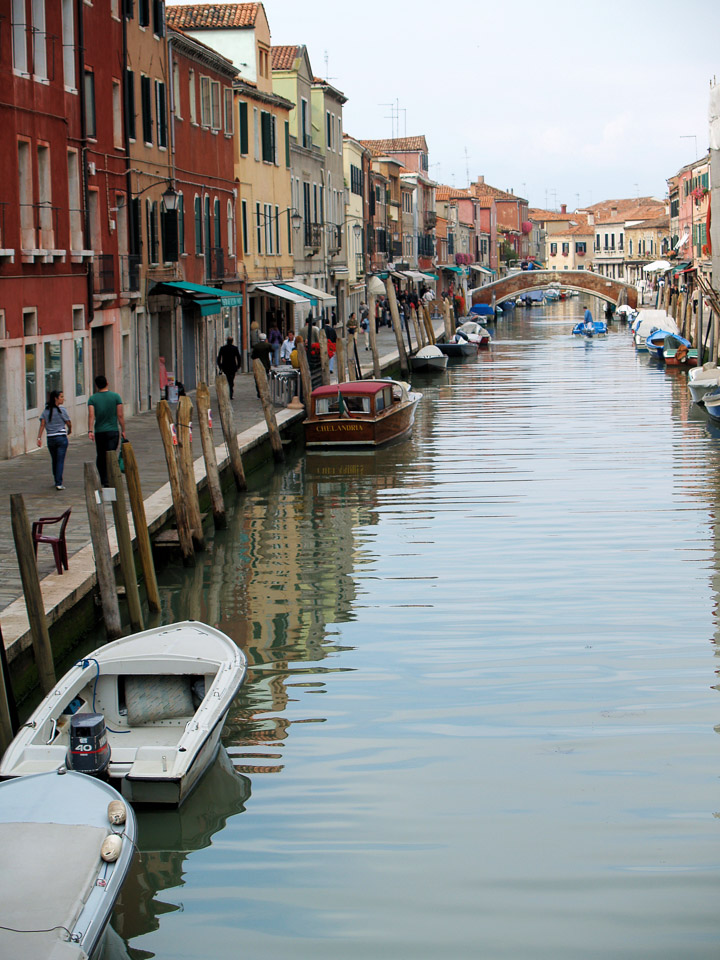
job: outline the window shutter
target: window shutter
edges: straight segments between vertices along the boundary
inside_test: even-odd
[[[130,199],[129,210],[129,231],[130,253],[139,255],[142,249],[142,244],[140,215],[140,199],[136,197]]]
[[[155,35],[159,37],[165,37],[165,27],[164,4],[163,0],[153,0],[153,30]]]
[[[126,130],[128,138],[134,140],[136,137],[136,122],[135,99],[134,76],[133,71],[126,69],[125,77],[126,81],[125,88],[125,112]]]
[[[199,197],[195,197],[194,205],[195,217],[195,250],[196,254],[202,254],[203,250],[202,233],[202,217],[201,200]]]
[[[240,100],[239,105],[239,124],[240,146],[240,152],[243,156],[248,154],[249,148],[248,115],[248,106],[246,102]]]
[[[178,262],[179,256],[178,211],[163,211],[161,219],[162,244],[163,252],[163,262]]]
[[[290,168],[291,164],[290,151],[290,140],[289,121],[284,121],[285,137],[285,159],[286,167]]]
[[[277,135],[277,119],[275,115],[271,115],[271,129],[272,161],[275,165],[279,165]]]
[[[163,147],[167,147],[167,113],[165,84],[161,82],[156,81],[156,99],[157,121],[157,134],[158,146]]]
[[[262,158],[263,161],[272,161],[271,144],[271,133],[270,114],[262,110],[261,115],[261,128]]]
[[[146,143],[152,143],[152,100],[151,79],[146,76],[141,76],[141,91],[142,109],[143,131],[143,138]]]

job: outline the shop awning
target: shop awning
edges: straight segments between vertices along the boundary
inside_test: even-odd
[[[470,269],[490,276],[494,275],[494,271],[488,268],[476,263],[470,265]]]
[[[427,282],[429,278],[427,275],[418,271],[408,270],[403,271],[404,275],[418,282]]]
[[[408,278],[406,274],[395,271],[390,271],[390,276],[403,281],[406,281]]]
[[[290,283],[284,283],[276,285],[283,289],[296,294],[300,295],[306,299],[311,301],[313,306],[322,308],[336,305],[336,298],[326,292],[294,280]]]
[[[691,264],[687,261],[681,262],[674,265],[671,271],[671,275],[675,275],[685,271]]]
[[[463,270],[461,267],[452,265],[442,265],[441,269],[447,272],[451,272],[459,274],[463,274]]]
[[[187,282],[173,281],[159,282],[149,291],[149,295],[159,295],[166,294],[192,299],[199,308],[201,316],[207,316],[218,313],[225,307],[237,307],[242,306],[243,298],[241,293]]]
[[[267,283],[258,283],[248,285],[248,293],[256,292],[271,296],[277,297],[296,304],[298,303],[307,304],[307,298],[301,295],[282,288],[276,285]]]

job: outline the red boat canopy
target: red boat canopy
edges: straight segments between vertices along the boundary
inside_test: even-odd
[[[371,380],[369,381],[351,381],[340,384],[336,384],[324,385],[316,388],[312,393],[312,397],[316,397],[333,396],[339,393],[343,395],[373,395],[387,387],[392,385],[392,381],[381,381]]]

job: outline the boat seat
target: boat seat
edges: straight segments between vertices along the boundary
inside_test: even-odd
[[[127,710],[127,721],[129,726],[141,726],[159,721],[192,717],[195,712],[193,702],[190,676],[172,676],[139,675],[125,677],[125,699]]]

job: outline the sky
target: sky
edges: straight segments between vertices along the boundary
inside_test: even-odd
[[[511,189],[537,207],[556,209],[565,202],[570,210],[606,199],[639,196],[666,197],[666,178],[707,151],[709,82],[720,73],[720,2],[716,0],[606,0],[582,4],[568,0],[493,0],[453,0],[445,6],[435,0],[389,5],[381,0],[366,0],[362,5],[311,0],[264,0],[274,44],[306,44],[314,74],[328,79],[348,96],[343,118],[344,130],[358,140],[424,134],[428,142],[431,178],[461,188],[480,175],[497,188]]]

